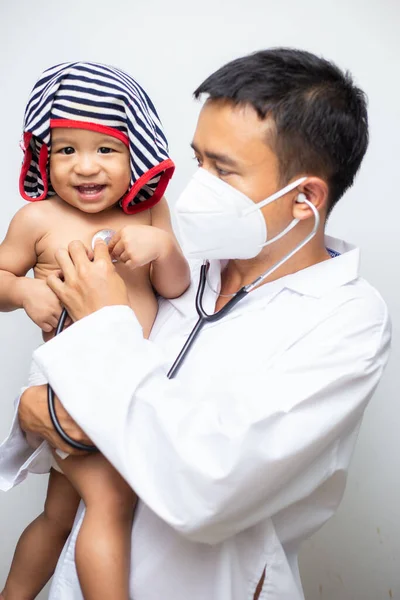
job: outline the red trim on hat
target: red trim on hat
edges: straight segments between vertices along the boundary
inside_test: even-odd
[[[32,198],[26,195],[24,186],[25,180],[31,161],[32,156],[32,152],[30,146],[30,141],[32,137],[32,134],[26,131],[23,135],[23,145],[25,149],[24,152],[24,157],[19,180],[19,190],[22,197],[26,200],[33,200]]]
[[[75,120],[63,119],[50,119],[50,128],[66,128],[83,129],[93,131],[114,137],[118,139],[122,142],[129,148],[129,141],[128,136],[121,131],[114,128],[95,123]]]
[[[19,188],[21,196],[28,201],[40,201],[46,199],[48,194],[47,166],[48,156],[48,146],[43,142],[39,155],[38,165],[40,174],[44,185],[44,190],[43,194],[35,198],[28,195],[25,191],[25,180],[31,164],[32,156],[32,151],[30,146],[30,142],[33,136],[32,132],[25,132],[23,138],[25,150],[24,158],[19,181]]]
[[[138,179],[122,200],[122,208],[126,214],[135,214],[151,208],[160,201],[175,170],[175,165],[171,159],[167,159],[150,169]],[[148,200],[129,206],[129,203],[133,200],[140,190],[143,187],[156,175],[162,171],[164,171],[161,177],[156,189],[153,194]]]

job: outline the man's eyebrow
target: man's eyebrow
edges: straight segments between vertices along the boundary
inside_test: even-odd
[[[238,167],[238,163],[227,155],[221,153],[217,153],[208,151],[205,151],[204,154],[208,159],[214,160],[220,163],[234,167]],[[192,148],[197,154],[201,154],[193,142],[190,144]]]

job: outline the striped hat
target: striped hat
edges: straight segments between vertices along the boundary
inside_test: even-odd
[[[116,68],[94,63],[75,62],[59,64],[45,71],[32,90],[25,112],[23,140],[24,159],[20,179],[20,192],[23,198],[30,201],[42,200],[55,193],[49,181],[49,158],[51,147],[51,128],[64,127],[86,129],[116,137],[128,147],[130,154],[131,179],[130,188],[120,202],[125,213],[132,214],[152,207],[160,200],[174,171],[174,164],[169,157],[167,141],[155,108],[147,94],[131,76]]]

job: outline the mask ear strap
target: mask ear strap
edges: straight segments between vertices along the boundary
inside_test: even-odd
[[[291,258],[300,250],[314,237],[317,232],[319,226],[320,220],[319,212],[313,204],[312,202],[305,198],[300,201],[307,204],[312,211],[314,216],[314,225],[312,231],[308,234],[304,240],[299,243],[296,247],[287,254],[279,261],[255,280],[244,288],[247,293],[250,292],[257,287],[268,277],[275,271]],[[294,221],[298,221],[296,218]]]
[[[243,216],[246,216],[251,213],[262,208],[267,205],[278,199],[294,189],[301,183],[303,183],[308,177],[302,177],[291,183],[286,186],[280,190],[268,197],[264,200],[254,204],[254,205],[243,211]]]
[[[271,239],[266,241],[261,247],[264,247],[280,239],[284,236],[290,231],[298,224],[299,220],[300,219],[293,219],[285,229]]]

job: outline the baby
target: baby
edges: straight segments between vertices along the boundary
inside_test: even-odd
[[[145,337],[149,335],[157,313],[157,294],[171,298],[180,296],[189,285],[189,269],[172,231],[167,204],[162,196],[174,169],[156,110],[143,89],[127,74],[115,68],[92,63],[68,63],[55,66],[44,72],[32,91],[25,113],[23,144],[25,153],[20,180],[20,190],[23,197],[32,202],[17,212],[0,247],[0,310],[7,312],[21,307],[42,330],[45,342],[53,336],[61,311],[58,299],[46,284],[46,278],[58,268],[54,253],[77,238],[85,244],[90,255],[94,235],[111,237],[110,248],[116,269],[125,281],[131,306],[141,323]],[[44,511],[23,533],[18,543],[9,575],[1,597],[5,600],[26,600],[34,598],[52,575],[62,548],[70,532],[80,499],[85,503],[86,511],[76,546],[76,565],[83,594],[86,600],[129,600],[129,567],[131,525],[136,499],[134,493],[101,453],[65,458],[52,458],[48,447],[50,474]],[[28,386],[47,383],[32,365]],[[33,267],[34,278],[27,278],[26,274]],[[42,441],[32,440],[32,444],[39,445]]]

